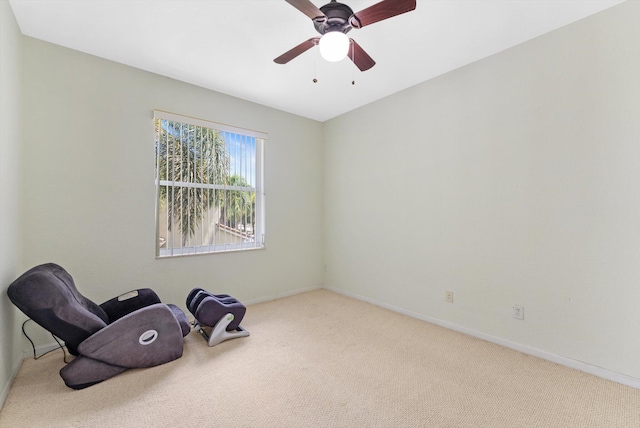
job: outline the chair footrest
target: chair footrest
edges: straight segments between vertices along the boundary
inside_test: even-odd
[[[203,326],[196,321],[194,327],[205,339],[210,347],[214,346],[224,341],[231,339],[249,336],[249,332],[240,326],[239,326],[234,330],[228,331],[227,327],[234,319],[233,314],[228,313],[220,319],[216,325],[212,327],[208,326]]]
[[[249,332],[240,326],[240,324],[246,312],[246,307],[236,299],[228,295],[224,294],[215,295],[207,291],[200,288],[194,288],[187,297],[186,304],[188,309],[195,316],[194,328],[204,336],[210,346],[214,346],[226,340],[241,337],[249,336]]]

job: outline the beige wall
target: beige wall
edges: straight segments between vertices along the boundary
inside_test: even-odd
[[[625,3],[498,54],[366,106],[325,123],[325,230],[326,286],[502,341],[602,368],[640,380],[640,310],[640,2]],[[514,320],[511,313],[513,304],[524,305],[525,321]],[[445,303],[445,290],[454,291],[454,304]]]
[[[0,120],[0,272],[3,290],[20,272],[36,264],[52,261],[67,267],[85,294],[99,302],[132,288],[152,286],[163,300],[183,305],[187,293],[194,285],[234,295],[249,302],[322,285],[445,323],[640,379],[638,332],[640,328],[639,200],[640,166],[640,64],[638,59],[640,2],[629,2],[322,124],[20,35],[7,2],[0,0]],[[265,159],[267,250],[155,260],[152,110],[156,108],[269,133]],[[20,359],[19,317],[3,293],[0,297],[0,385],[6,387]],[[525,305],[525,321],[510,317],[512,304]],[[444,290],[454,291],[454,304],[444,303]]]
[[[102,301],[133,288],[151,286],[163,300],[183,306],[187,295],[193,286],[226,293],[248,302],[322,286],[322,174],[321,123],[286,113],[71,50],[24,37],[24,77],[27,82],[23,95],[24,109],[29,121],[24,128],[25,225],[25,265],[30,266],[49,261],[58,263],[68,269],[82,292],[96,301]],[[156,260],[155,254],[154,114],[154,108],[268,133],[265,152],[266,214],[266,250]]]
[[[19,273],[21,268],[22,240],[20,214],[20,175],[21,105],[20,99],[21,71],[21,58],[22,46],[20,33],[12,11],[7,1],[0,1],[0,406],[4,401],[9,387],[9,383],[21,360],[23,345],[20,334],[20,323],[22,319],[9,300],[6,294],[7,287]]]

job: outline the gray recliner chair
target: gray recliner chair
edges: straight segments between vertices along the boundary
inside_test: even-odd
[[[22,275],[9,286],[7,293],[11,301],[30,318],[57,337],[63,340],[67,348],[76,358],[60,370],[60,374],[67,386],[74,389],[82,389],[112,377],[130,368],[152,367],[172,361],[182,356],[183,348],[183,337],[190,332],[190,325],[184,312],[175,305],[162,304],[156,293],[147,288],[129,292],[98,305],[81,295],[76,288],[73,279],[65,269],[52,262],[34,267]]]

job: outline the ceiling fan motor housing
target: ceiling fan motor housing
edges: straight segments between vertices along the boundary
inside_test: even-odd
[[[330,46],[333,38],[342,46],[335,58],[339,58],[344,48],[346,38],[348,50],[347,55],[361,71],[366,71],[375,65],[375,61],[361,48],[355,40],[340,35],[339,33],[345,34],[354,28],[359,29],[380,21],[414,10],[417,4],[417,0],[382,0],[355,13],[349,6],[333,0],[318,9],[310,0],[284,0],[312,20],[315,28],[322,37],[313,37],[303,42],[276,58],[274,62],[280,64],[285,64],[315,46],[320,45],[321,51],[323,47],[319,40],[324,40],[324,47]],[[328,33],[329,37],[324,37]],[[340,59],[330,59],[336,61]]]
[[[349,22],[350,18],[354,14],[352,9],[347,5],[334,1],[319,8],[326,15],[322,17],[318,17],[313,20],[316,30],[323,35],[328,32],[339,31],[345,34],[350,31],[352,27]]]

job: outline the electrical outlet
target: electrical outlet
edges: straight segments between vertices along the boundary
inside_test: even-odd
[[[524,307],[520,305],[514,305],[513,308],[513,318],[519,319],[520,320],[524,320]]]
[[[451,291],[446,291],[445,294],[445,301],[449,303],[453,303],[453,292]]]

